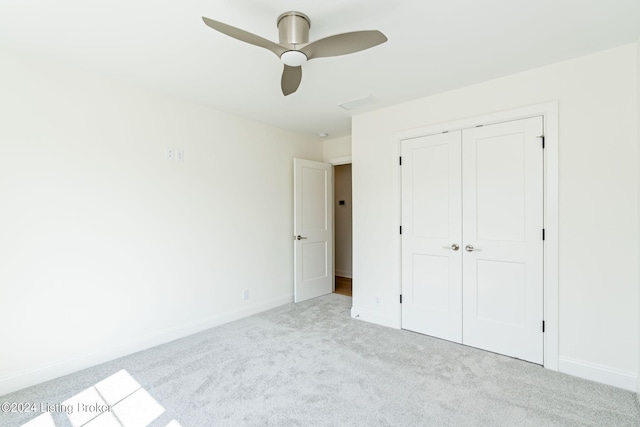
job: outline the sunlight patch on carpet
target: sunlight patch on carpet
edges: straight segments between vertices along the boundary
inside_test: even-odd
[[[123,369],[108,377],[59,404],[44,404],[40,407],[44,413],[32,420],[22,425],[21,427],[56,427],[53,417],[51,412],[64,412],[73,427],[146,427],[165,412],[165,408],[150,395],[127,371]],[[181,427],[177,420],[173,420],[165,427]]]

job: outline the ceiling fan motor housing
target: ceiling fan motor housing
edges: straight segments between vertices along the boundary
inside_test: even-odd
[[[280,15],[277,20],[277,25],[279,32],[279,40],[280,44],[291,45],[309,44],[309,39],[310,19],[305,14],[294,11],[289,11]]]

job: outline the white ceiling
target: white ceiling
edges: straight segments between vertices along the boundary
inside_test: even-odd
[[[77,67],[101,73],[128,83],[140,85],[232,113],[305,134],[329,133],[331,138],[350,134],[352,114],[398,103],[636,41],[640,35],[640,0],[313,0],[0,0],[0,46],[65,60]],[[287,97],[282,96],[280,86],[281,62],[272,52],[227,37],[205,26],[200,16],[221,21],[277,42],[276,17],[288,10],[302,11],[311,18],[310,41],[348,31],[379,29],[389,38],[388,43],[348,56],[314,59],[303,66],[303,80],[297,92]],[[379,98],[380,102],[349,112],[339,108],[338,104],[369,95]]]

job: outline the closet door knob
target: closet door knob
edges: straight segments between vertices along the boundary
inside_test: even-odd
[[[471,245],[467,245],[465,248],[466,251],[468,252],[472,252],[474,251],[474,247]]]

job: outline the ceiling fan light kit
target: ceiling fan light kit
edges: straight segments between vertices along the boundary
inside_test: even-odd
[[[304,53],[296,50],[290,50],[283,53],[280,58],[284,64],[293,67],[300,66],[307,62],[308,58]]]
[[[201,17],[206,25],[226,35],[250,44],[270,50],[280,58],[284,65],[281,83],[282,92],[286,96],[296,91],[300,84],[302,76],[301,66],[309,60],[316,58],[338,56],[353,53],[373,47],[387,41],[386,35],[376,30],[344,33],[328,37],[309,43],[309,31],[312,21],[304,14],[293,10],[280,15],[277,20],[277,25],[279,33],[279,44],[251,33],[205,17]]]

